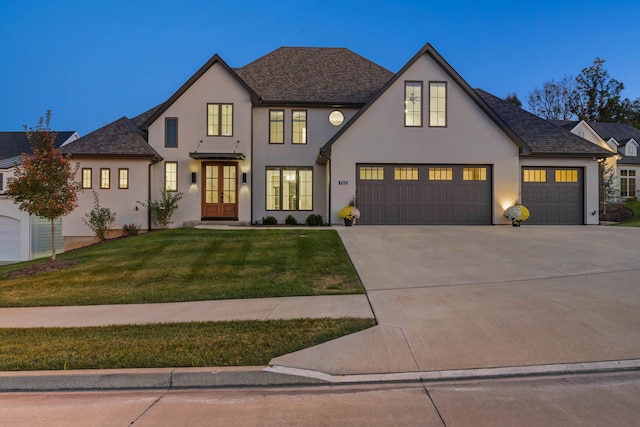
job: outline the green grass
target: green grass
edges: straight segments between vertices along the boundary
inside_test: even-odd
[[[0,371],[30,370],[99,369],[172,367],[239,366],[266,365],[272,358],[371,327],[376,322],[372,319],[311,319],[256,321],[216,322],[75,328],[44,328],[0,329]]]
[[[640,227],[640,201],[628,201],[625,206],[633,211],[633,217],[616,225],[621,226],[636,227]]]
[[[170,302],[223,299],[364,293],[364,289],[335,230],[215,230],[180,228],[112,241],[59,255],[58,260],[77,260],[78,264],[60,271],[21,278],[7,278],[8,273],[25,267],[27,263],[0,266],[0,307]]]

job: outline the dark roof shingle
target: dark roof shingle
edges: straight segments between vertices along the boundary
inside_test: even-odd
[[[482,90],[475,89],[479,95],[502,119],[532,150],[531,155],[554,155],[587,157],[592,156],[597,157],[612,156],[612,153],[570,132],[562,127],[558,127],[552,123]]]
[[[23,153],[32,154],[32,143],[28,140],[24,131],[21,132],[0,132],[0,159],[8,158],[12,157],[19,156]],[[55,147],[59,147],[76,132],[74,131],[58,131],[56,137],[55,144],[54,142]]]
[[[361,56],[345,48],[282,47],[234,71],[260,96],[263,103],[297,103],[312,104],[361,105],[367,102],[393,77],[393,73]]]

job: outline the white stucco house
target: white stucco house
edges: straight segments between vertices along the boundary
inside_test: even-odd
[[[15,166],[20,163],[22,153],[32,153],[31,145],[24,132],[0,132],[0,262],[11,262],[24,261],[51,255],[51,233],[50,222],[34,216],[30,216],[27,212],[20,211],[17,205],[5,195],[8,180],[14,176]],[[64,144],[80,138],[76,131],[63,131],[56,134],[55,146],[60,147]],[[63,249],[62,222],[60,218],[56,224],[56,247],[61,253]]]
[[[640,197],[640,187],[638,187],[638,179],[640,179],[640,158],[638,151],[640,144],[640,129],[628,124],[585,121],[563,121],[556,124],[616,154],[608,160],[607,164],[614,168],[619,199],[623,200],[635,197]]]
[[[116,211],[118,229],[128,222],[150,227],[149,215],[136,201],[159,198],[162,190],[184,193],[173,226],[202,221],[227,221],[252,225],[266,216],[275,216],[281,224],[289,214],[302,223],[311,214],[321,214],[325,222],[339,223],[338,213],[355,195],[361,214],[358,224],[507,224],[502,211],[518,200],[531,208],[530,224],[598,224],[598,160],[614,154],[483,91],[473,89],[428,43],[395,74],[345,48],[280,48],[240,68],[231,68],[216,54],[162,104],[132,119],[125,117],[62,147],[82,167],[78,179],[83,185],[79,208],[62,220],[66,245],[74,244],[93,234],[80,220],[93,207],[92,189],[98,193],[101,205]]]

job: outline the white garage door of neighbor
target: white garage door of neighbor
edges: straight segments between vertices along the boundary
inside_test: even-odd
[[[12,218],[0,216],[0,261],[20,261],[20,222],[17,220]]]

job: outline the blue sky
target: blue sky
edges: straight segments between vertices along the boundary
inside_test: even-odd
[[[82,1],[60,0],[0,0],[0,50],[4,59],[0,62],[0,131],[21,130],[24,124],[32,126],[50,108],[53,114],[52,127],[58,130],[77,130],[84,135],[122,116],[132,117],[164,101],[216,52],[232,67],[240,67],[281,46],[345,47],[395,72],[429,41],[472,87],[478,87],[501,97],[514,91],[526,105],[527,94],[547,80],[577,74],[598,56],[606,60],[605,67],[613,77],[625,84],[623,97],[640,98],[640,58],[638,54],[640,6],[638,0],[526,1],[399,0],[385,1],[283,0],[279,2],[230,0],[194,1],[136,0]]]

